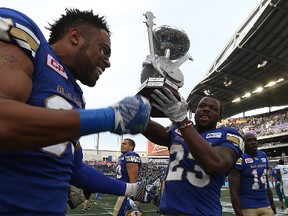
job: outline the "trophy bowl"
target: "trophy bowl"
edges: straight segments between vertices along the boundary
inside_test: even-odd
[[[153,30],[153,40],[155,53],[159,56],[166,56],[166,53],[169,48],[170,52],[170,56],[167,57],[171,60],[175,60],[180,58],[180,57],[185,55],[188,51],[190,47],[190,41],[187,35],[184,31],[179,28],[166,25],[163,25],[158,27]]]

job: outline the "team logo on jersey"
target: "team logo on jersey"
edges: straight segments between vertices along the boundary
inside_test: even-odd
[[[64,67],[59,63],[48,53],[47,56],[47,65],[56,72],[66,79],[68,79],[68,77],[65,71],[64,72]]]
[[[218,133],[208,133],[206,136],[206,138],[221,138],[222,133],[220,132],[216,132]]]
[[[267,162],[266,158],[261,158],[261,161],[265,163]]]
[[[253,163],[253,159],[251,158],[245,158],[245,162],[246,164]]]

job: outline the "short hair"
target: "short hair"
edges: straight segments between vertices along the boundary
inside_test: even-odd
[[[135,141],[129,138],[125,138],[124,140],[128,141],[128,143],[133,147],[133,151],[135,147],[136,146]]]
[[[108,33],[109,37],[111,33],[107,24],[106,20],[104,16],[94,15],[92,10],[81,11],[75,8],[71,9],[65,8],[66,14],[62,14],[61,17],[57,20],[55,20],[54,24],[48,23],[49,27],[44,27],[50,31],[50,34],[48,42],[51,45],[55,43],[59,40],[64,37],[64,36],[71,28],[87,26],[92,26],[96,27],[100,29],[103,29]]]
[[[280,165],[284,165],[284,160],[282,159],[280,159],[279,162]]]
[[[217,100],[219,102],[220,106],[220,110],[218,111],[220,111],[219,115],[220,113],[221,119],[223,114],[224,108],[224,107],[220,99],[216,96],[211,94],[212,95],[206,95],[203,97],[202,98],[200,101],[204,98],[207,97],[213,98]]]

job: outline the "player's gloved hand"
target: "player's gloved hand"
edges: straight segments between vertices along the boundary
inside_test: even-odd
[[[147,184],[146,180],[141,182],[137,183],[137,191],[135,196],[133,197],[131,197],[131,199],[144,203],[149,203],[155,198],[156,194],[156,189],[157,187],[153,184]]]
[[[160,91],[158,89],[154,90],[151,96],[157,103],[153,102],[152,105],[153,106],[164,113],[172,122],[181,122],[187,117],[187,113],[188,105],[184,98],[179,94],[181,98],[181,101],[178,100],[169,89],[165,88],[163,88],[164,94]]]
[[[131,97],[127,97],[122,100],[113,106],[111,107],[114,109],[115,117],[115,129],[110,132],[118,134],[123,134],[127,133],[134,134],[140,133],[144,131],[148,123],[150,115],[151,110],[151,106],[149,102],[145,97],[138,95]]]

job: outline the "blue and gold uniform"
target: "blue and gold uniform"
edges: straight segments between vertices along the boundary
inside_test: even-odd
[[[126,167],[127,163],[137,163],[138,165],[138,176],[140,175],[141,167],[141,159],[139,155],[135,152],[131,152],[133,151],[126,153],[119,156],[118,160],[118,164],[116,170],[116,178],[121,181],[126,182],[130,182],[127,169]]]
[[[220,202],[221,188],[229,172],[224,173],[212,176],[206,174],[194,159],[189,150],[187,145],[182,137],[180,132],[177,128],[171,131],[171,142],[169,147],[170,153],[169,163],[165,180],[165,185],[160,204],[160,214],[178,215],[177,214],[191,215],[220,216],[222,212],[221,204]],[[201,134],[201,137],[209,142],[213,147],[217,146],[228,147],[232,148],[240,158],[241,152],[240,147],[243,143],[241,135],[235,129],[224,127],[220,127],[214,130],[208,131]]]
[[[81,148],[74,153],[74,149],[79,140],[74,140],[39,149],[14,152],[1,152],[0,155],[0,215],[27,215],[32,216],[47,215],[65,215],[69,188],[71,182],[76,186],[85,187],[93,192],[95,191],[115,194],[119,195],[125,193],[126,185],[121,182],[117,186],[110,183],[108,178],[94,169],[83,164],[82,160],[83,156]],[[25,15],[17,11],[6,8],[0,8],[0,40],[15,44],[21,48],[30,58],[34,65],[34,70],[32,79],[33,85],[31,95],[26,103],[33,106],[42,107],[52,109],[67,109],[67,110],[84,108],[85,104],[82,91],[80,87],[67,68],[62,64],[60,59],[56,56],[38,27],[32,20]],[[41,121],[41,115],[38,120]]]
[[[267,195],[267,174],[269,167],[266,153],[257,149],[257,156],[253,157],[246,153],[243,153],[242,157],[239,159],[235,165],[235,169],[239,170],[241,172],[240,179],[240,185],[241,191],[240,189],[238,193],[240,198],[241,205],[243,209],[253,209],[265,207],[270,206],[270,202]]]
[[[126,165],[129,163],[136,163],[138,166],[138,176],[140,175],[141,169],[141,159],[139,155],[136,152],[130,151],[119,156],[118,160],[118,164],[116,170],[116,178],[121,181],[126,182],[130,182],[130,181]],[[113,215],[117,214],[117,216],[125,216],[125,212],[130,209],[133,208],[137,208],[137,206],[130,198],[124,197],[119,197],[114,207],[114,213]]]

